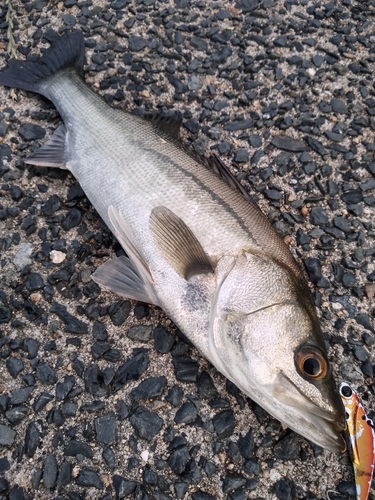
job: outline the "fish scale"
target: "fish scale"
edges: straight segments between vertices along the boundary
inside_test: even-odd
[[[75,30],[55,39],[40,59],[29,61],[10,61],[9,66],[0,72],[0,83],[41,93],[55,104],[65,124],[56,131],[48,142],[25,161],[36,166],[55,166],[71,171],[100,215],[115,235],[127,254],[105,262],[92,276],[96,282],[122,296],[159,305],[211,363],[250,397],[286,425],[317,444],[335,452],[346,448],[342,434],[345,424],[343,406],[332,376],[323,338],[308,285],[299,266],[283,241],[276,233],[269,222],[218,158],[209,166],[177,141],[175,133],[169,134],[163,121],[147,121],[111,107],[85,85],[79,75],[83,75],[84,43],[82,32]]]

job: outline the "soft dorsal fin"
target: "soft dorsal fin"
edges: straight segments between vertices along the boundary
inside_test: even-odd
[[[159,249],[164,258],[175,271],[181,276],[187,280],[195,275],[213,272],[213,268],[207,255],[198,240],[193,233],[183,221],[169,209],[160,205],[152,210],[150,218],[150,228]]]
[[[238,191],[248,200],[254,203],[254,201],[249,194],[244,188],[241,184],[231,172],[226,164],[219,158],[215,155],[211,155],[210,158],[204,158],[203,161],[207,168],[211,170],[223,180],[232,188]]]
[[[26,163],[38,166],[53,167],[64,169],[66,169],[65,145],[66,135],[66,129],[65,125],[60,125],[54,132],[50,139],[24,161]]]

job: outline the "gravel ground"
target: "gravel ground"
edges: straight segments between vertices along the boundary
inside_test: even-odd
[[[93,270],[120,249],[71,175],[61,171],[25,166],[23,159],[46,140],[61,121],[48,100],[18,92],[14,101],[8,89],[0,87],[0,499],[104,499],[129,497],[139,499],[325,499],[329,489],[331,500],[354,497],[354,484],[348,454],[336,455],[324,451],[285,428],[237,390],[206,361],[158,308],[125,300],[101,289],[89,279]],[[46,45],[51,27],[62,32],[74,26],[82,30],[86,39],[86,81],[111,104],[140,113],[173,110],[183,113],[183,140],[200,153],[215,152],[229,164],[307,269],[337,380],[347,379],[359,392],[367,409],[374,407],[375,383],[373,377],[375,267],[374,263],[375,143],[374,40],[374,1],[313,2],[308,0],[215,2],[188,0],[36,1],[13,2],[13,30],[19,58],[30,57]],[[0,54],[3,67],[8,57],[6,7],[0,7]]]

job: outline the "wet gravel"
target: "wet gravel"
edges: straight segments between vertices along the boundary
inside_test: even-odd
[[[74,178],[64,171],[26,166],[23,160],[50,136],[59,124],[58,113],[46,99],[19,92],[15,102],[7,89],[0,88],[0,499],[156,499],[323,499],[331,489],[330,499],[354,498],[355,491],[348,455],[331,455],[285,428],[216,372],[158,308],[123,299],[104,291],[91,281],[90,274],[106,259],[122,250],[84,195]],[[19,58],[30,57],[50,40],[52,27],[61,33],[73,27],[83,30],[86,43],[86,81],[110,104],[142,114],[154,111],[180,111],[183,120],[182,139],[199,153],[216,153],[226,161],[306,267],[337,379],[346,379],[358,390],[367,408],[374,407],[375,257],[374,234],[375,180],[374,1],[344,0],[340,3],[303,0],[243,0],[227,2],[139,0],[87,1],[66,0],[58,3],[37,0],[13,3],[13,27]],[[0,6],[0,57],[5,65],[7,40],[6,7]]]

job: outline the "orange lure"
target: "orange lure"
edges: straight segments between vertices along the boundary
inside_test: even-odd
[[[374,425],[371,419],[367,417],[364,409],[358,397],[347,383],[343,382],[340,386],[340,392],[346,413],[348,440],[350,441],[351,455],[354,471],[357,496],[357,500],[367,500],[370,489],[373,474],[375,454],[375,438]]]

